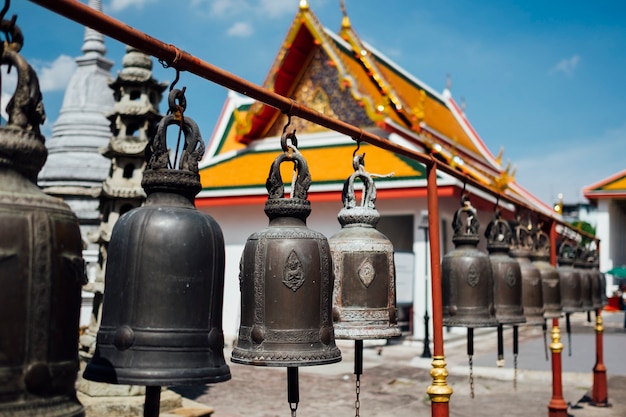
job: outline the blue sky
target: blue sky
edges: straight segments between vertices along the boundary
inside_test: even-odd
[[[615,1],[586,2],[553,0],[403,1],[346,0],[347,11],[353,26],[360,37],[437,91],[442,91],[450,74],[452,95],[459,103],[465,100],[467,117],[494,155],[504,147],[504,160],[517,167],[516,181],[546,202],[551,204],[561,192],[566,202],[584,201],[580,190],[626,168],[626,83],[623,78],[626,65],[626,3]],[[263,82],[297,10],[299,0],[103,0],[104,12],[162,41],[172,44],[204,60],[257,84]],[[25,0],[14,0],[7,15],[16,14],[26,40],[22,53],[39,73],[48,120],[43,132],[49,137],[52,123],[57,119],[65,88],[73,71],[74,58],[80,55],[84,29],[79,25]],[[197,120],[205,141],[209,138],[226,96],[225,88],[183,72],[179,86],[187,86],[187,115]],[[309,0],[311,8],[325,26],[337,31],[342,20],[338,0]],[[125,46],[107,37],[107,57],[115,62],[113,75],[119,70]],[[173,81],[174,69],[163,69],[155,60],[154,75],[160,81]]]

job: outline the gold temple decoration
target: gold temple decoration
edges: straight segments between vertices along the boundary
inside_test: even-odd
[[[427,388],[427,394],[430,396],[431,402],[440,403],[448,403],[453,392],[453,390],[447,383],[447,379],[448,373],[444,356],[433,356],[432,368],[430,374],[433,380],[431,385]]]
[[[597,333],[601,333],[604,331],[602,315],[598,314],[596,316],[596,321],[595,330]]]
[[[560,340],[561,340],[561,334],[560,330],[558,326],[553,326],[551,332],[551,339],[552,341],[550,345],[550,350],[554,353],[558,353],[562,352],[563,348],[563,345]]]

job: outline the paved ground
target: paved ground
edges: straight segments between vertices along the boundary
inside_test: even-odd
[[[445,345],[449,384],[454,390],[450,405],[450,417],[545,416],[552,394],[551,364],[545,360],[541,328],[520,328],[519,367],[515,389],[509,340],[506,349],[504,368],[495,367],[496,351],[495,331],[476,332],[473,377],[475,398],[470,398],[469,375],[464,337],[459,338],[448,335]],[[383,346],[367,345],[364,354],[364,373],[361,378],[360,414],[367,417],[400,416],[428,416],[432,412],[426,390],[430,382],[431,360],[419,357],[423,350],[422,343],[407,340]],[[611,407],[603,408],[590,406],[585,400],[591,389],[595,356],[595,339],[592,326],[582,314],[573,316],[572,357],[567,354],[567,337],[563,330],[563,342],[566,346],[563,356],[563,388],[565,401],[570,403],[569,415],[576,417],[626,417],[626,361],[622,353],[626,344],[626,333],[623,328],[623,313],[604,313],[605,329],[604,348]],[[231,364],[232,381],[211,386],[173,388],[188,398],[215,408],[214,417],[263,417],[288,416],[290,412],[287,402],[286,368],[268,368]],[[355,415],[355,379],[353,373],[353,341],[338,341],[344,359],[338,364],[300,368],[300,402],[297,414],[301,416],[332,416],[339,417]],[[505,338],[510,339],[510,332],[505,332]]]

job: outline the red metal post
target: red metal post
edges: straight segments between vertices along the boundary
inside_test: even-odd
[[[550,402],[548,406],[548,417],[568,417],[567,409],[568,407],[563,397],[562,380],[562,360],[561,353],[563,349],[563,345],[560,340],[560,331],[558,318],[553,318],[551,336],[552,341],[550,346],[552,361],[552,386],[553,394]],[[556,266],[556,222],[551,222],[549,237],[550,237],[550,261],[552,265]]]
[[[431,400],[431,411],[432,417],[449,417],[449,401],[453,391],[447,383],[448,372],[446,368],[443,341],[443,321],[441,275],[441,265],[438,197],[437,180],[437,167],[435,163],[426,164],[427,174],[427,199],[431,266],[432,309],[433,321],[433,358],[431,373],[432,383],[426,390]]]
[[[603,322],[601,314],[601,308],[596,311],[596,324],[595,328],[596,334],[596,362],[593,371],[592,399],[590,404],[595,406],[604,407],[609,406],[608,399],[608,390],[607,383],[606,368],[603,362]]]

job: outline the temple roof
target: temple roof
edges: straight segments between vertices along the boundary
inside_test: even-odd
[[[592,200],[602,198],[619,198],[621,199],[626,198],[626,170],[617,173],[594,184],[583,188],[583,195],[588,199]]]
[[[264,87],[323,113],[364,129],[375,129],[377,135],[417,151],[431,154],[467,176],[497,191],[515,194],[518,199],[551,213],[550,208],[515,183],[513,170],[508,165],[503,168],[499,157],[494,157],[469,122],[447,88],[441,94],[409,73],[359,38],[345,14],[338,34],[323,27],[305,2],[301,2],[300,7],[264,83]],[[202,197],[221,193],[257,189],[264,193],[265,174],[280,149],[278,140],[288,118],[277,109],[230,92],[201,165]],[[304,120],[292,118],[290,130],[295,126],[299,137],[312,135],[310,140],[301,141],[302,151],[309,162],[314,184],[342,183],[351,173],[351,155],[355,148],[355,141]],[[376,166],[368,168],[381,173],[395,172],[393,179],[377,180],[377,184],[387,181],[387,186],[424,186],[425,182],[418,184],[414,180],[425,178],[422,164],[368,145],[366,161],[375,161]],[[251,176],[260,170],[264,173],[257,178]]]

